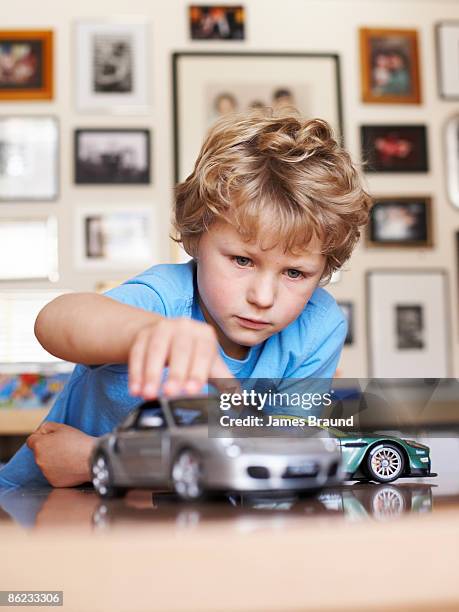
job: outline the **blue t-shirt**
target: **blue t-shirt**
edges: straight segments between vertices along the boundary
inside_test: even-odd
[[[238,378],[269,379],[298,378],[333,378],[346,334],[347,325],[341,310],[332,296],[322,288],[317,288],[300,315],[284,329],[258,345],[251,347],[243,360],[228,357],[220,347],[220,353],[233,375]],[[142,399],[129,395],[127,364],[106,364],[94,367],[78,364],[66,386],[56,400],[45,420],[68,424],[94,436],[100,436],[113,430]],[[198,303],[196,287],[195,261],[182,264],[164,264],[154,266],[105,294],[115,300],[169,317],[187,317],[204,321],[204,317]],[[0,486],[32,486],[49,485],[35,462],[33,452],[24,444],[8,463],[0,471]]]

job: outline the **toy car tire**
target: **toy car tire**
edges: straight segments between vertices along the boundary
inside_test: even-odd
[[[202,498],[204,494],[202,482],[202,462],[200,457],[197,452],[191,449],[186,449],[179,452],[173,463],[171,475],[174,488],[178,496],[187,501],[195,501]]]
[[[405,466],[405,459],[401,450],[398,446],[388,443],[381,443],[373,447],[366,456],[366,470],[370,479],[381,483],[388,483],[396,480],[403,475]]]
[[[111,468],[107,457],[105,453],[99,451],[92,462],[92,482],[95,489],[102,498],[116,498],[123,497],[127,492],[125,488],[113,486],[113,477]]]

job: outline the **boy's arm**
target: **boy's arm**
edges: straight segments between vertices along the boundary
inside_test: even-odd
[[[162,389],[169,395],[181,393],[198,393],[209,379],[216,379],[216,384],[222,385],[224,379],[233,379],[232,375],[219,353],[217,335],[212,325],[187,318],[167,318],[157,313],[134,307],[97,294],[87,293],[60,295],[39,313],[35,326],[35,334],[44,348],[54,355],[68,361],[90,365],[110,363],[129,363],[129,387],[132,395],[150,399],[157,397],[164,368],[169,367],[168,379]]]
[[[66,361],[91,365],[107,363],[124,363],[128,361],[129,352],[134,339],[141,329],[164,318],[159,314],[117,302],[110,298],[95,293],[75,293],[59,296],[41,310],[35,323],[35,334],[41,345],[50,353]]]

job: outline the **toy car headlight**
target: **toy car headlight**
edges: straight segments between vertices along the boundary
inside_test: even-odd
[[[428,447],[417,442],[413,440],[404,440],[405,443],[411,447],[420,449],[424,450],[428,450]]]
[[[240,447],[236,444],[235,444],[233,439],[231,438],[220,438],[220,442],[222,443],[225,454],[229,457],[234,458],[240,455],[241,451]]]

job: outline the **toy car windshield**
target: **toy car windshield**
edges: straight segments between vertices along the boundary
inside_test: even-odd
[[[172,400],[169,405],[174,424],[179,427],[201,425],[207,425],[210,411],[218,411],[218,401],[212,397],[208,398],[188,398],[176,400]]]

